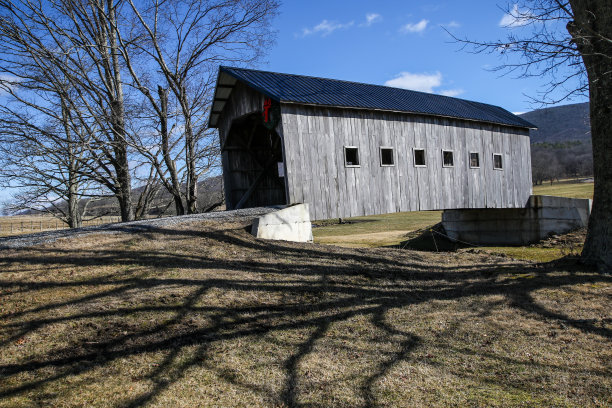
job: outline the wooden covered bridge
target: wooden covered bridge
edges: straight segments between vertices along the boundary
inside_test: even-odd
[[[529,129],[536,127],[500,107],[450,97],[369,84],[227,67],[220,67],[209,126],[219,130],[227,209],[288,204],[309,203],[311,220],[368,215],[405,211],[483,208],[522,208],[532,193]]]

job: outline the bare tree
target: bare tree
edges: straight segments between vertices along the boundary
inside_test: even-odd
[[[507,8],[507,13],[512,17],[509,21],[509,28],[514,28],[505,40],[479,42],[467,39],[457,39],[477,52],[500,53],[508,59],[498,68],[504,71],[518,73],[523,76],[535,76],[549,78],[549,84],[537,98],[540,102],[553,103],[578,95],[588,94],[590,102],[590,116],[593,154],[594,194],[592,210],[582,257],[586,263],[595,264],[604,270],[612,270],[612,134],[612,45],[612,3],[607,0],[530,0]]]
[[[88,158],[87,150],[73,133],[71,118],[65,104],[60,101],[61,112],[55,116],[38,113],[36,118],[25,112],[17,111],[8,106],[0,107],[0,181],[4,186],[16,188],[18,192],[14,196],[10,206],[13,211],[26,209],[50,214],[61,219],[71,228],[80,227],[91,196],[99,194],[99,189],[82,175],[81,169]]]
[[[132,78],[132,86],[144,94],[159,123],[159,152],[147,153],[157,169],[164,185],[174,197],[177,214],[185,210],[189,213],[197,212],[197,185],[199,177],[219,164],[219,144],[215,133],[207,130],[206,123],[209,113],[213,87],[219,62],[251,63],[258,59],[271,43],[274,36],[270,29],[270,22],[280,4],[274,0],[248,0],[236,1],[214,0],[195,0],[140,2],[127,0],[133,13],[138,41],[124,38],[118,33],[122,54]],[[152,78],[138,67],[149,67],[155,66],[162,75]],[[179,179],[185,183],[185,206],[183,206],[179,192]],[[138,55],[145,63],[135,64],[133,55]],[[172,130],[179,130],[179,140],[172,138]],[[181,170],[176,163],[182,163]]]
[[[217,135],[206,128],[214,82],[219,61],[249,63],[259,59],[273,35],[270,30],[270,22],[279,4],[273,0],[141,0],[0,0],[0,83],[23,107],[54,118],[51,106],[61,99],[61,111],[69,115],[63,135],[72,135],[87,154],[77,159],[78,175],[98,184],[117,197],[123,221],[144,215],[160,184],[172,194],[177,214],[197,212],[197,182],[202,175],[219,165],[219,147]],[[132,186],[144,182],[138,202],[134,202]]]
[[[81,124],[75,117],[70,101],[74,94],[74,90],[61,72],[52,66],[36,61],[40,54],[35,54],[36,47],[19,47],[19,41],[23,42],[28,39],[14,30],[15,25],[4,19],[0,19],[0,38],[11,38],[0,46],[5,53],[1,60],[0,68],[4,75],[0,81],[0,89],[8,101],[0,107],[0,179],[4,185],[19,189],[10,205],[13,211],[25,209],[49,213],[60,218],[71,227],[81,227],[83,216],[92,197],[99,194],[99,186],[84,176],[83,170],[92,163],[88,149],[88,137]]]
[[[92,161],[86,162],[81,170],[87,169],[87,176],[103,185],[117,197],[124,222],[133,219],[133,215],[128,146],[125,133],[125,104],[115,29],[118,3],[108,0],[89,0],[85,2],[73,0],[36,0],[15,2],[2,0],[0,4],[1,15],[0,24],[0,71],[10,78],[17,78],[17,89],[26,92],[26,96],[13,94],[25,105],[36,108],[45,107],[49,99],[45,93],[57,91],[40,87],[55,88],[58,76],[66,85],[66,89],[72,90],[70,97],[62,98],[67,110],[85,131]],[[28,99],[27,91],[37,91],[36,98]],[[47,72],[50,74],[33,77],[31,72]]]

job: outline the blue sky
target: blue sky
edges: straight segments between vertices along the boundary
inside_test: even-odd
[[[517,79],[512,75],[503,76],[489,70],[503,62],[498,55],[474,54],[462,50],[442,28],[444,26],[458,37],[479,40],[504,39],[509,30],[522,29],[502,27],[503,23],[508,21],[503,10],[507,3],[482,0],[476,1],[441,1],[437,2],[403,1],[389,1],[285,0],[273,24],[277,32],[276,41],[270,45],[265,62],[253,67],[272,71],[315,76],[402,87],[454,96],[501,106],[513,112],[525,112],[542,106],[531,102],[528,96],[536,96],[546,83],[546,78]],[[0,201],[10,198],[9,191],[0,189]]]
[[[461,49],[443,29],[442,25],[459,37],[480,40],[504,39],[509,30],[521,29],[503,27],[505,3],[488,1],[443,1],[430,3],[415,1],[355,1],[313,0],[307,1],[285,0],[274,25],[278,32],[277,41],[270,49],[266,63],[260,64],[258,68],[272,71],[315,76],[402,87],[443,94],[498,105],[514,112],[525,112],[542,106],[531,102],[528,96],[536,96],[546,83],[543,78],[517,79],[515,75],[500,76],[501,74],[489,70],[503,62],[498,55],[474,54]]]

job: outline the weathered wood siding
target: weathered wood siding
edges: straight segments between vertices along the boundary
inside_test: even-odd
[[[309,202],[312,219],[322,219],[368,215],[404,211],[474,208],[512,208],[523,207],[531,194],[531,168],[528,130],[466,121],[406,114],[282,104],[282,129],[289,203]],[[344,146],[357,146],[359,150],[360,167],[344,167]],[[390,167],[381,166],[379,152],[381,146],[394,147],[395,165]],[[414,167],[413,148],[426,148],[426,167]],[[442,149],[453,151],[454,167],[442,167]],[[503,154],[503,170],[493,170],[493,153]],[[479,152],[480,168],[470,168],[469,152]]]
[[[248,114],[262,110],[264,97],[262,94],[238,81],[235,85],[224,108],[219,120],[218,127],[221,145],[222,147],[231,128],[232,121]]]

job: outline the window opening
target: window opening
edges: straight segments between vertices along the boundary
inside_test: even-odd
[[[503,169],[502,155],[500,154],[493,154],[494,169],[501,170]]]
[[[391,147],[381,147],[380,150],[380,156],[381,166],[394,166],[394,149]]]
[[[473,168],[479,168],[480,166],[479,157],[479,153],[475,152],[471,152],[470,155],[470,167]]]
[[[413,150],[414,154],[414,165],[418,167],[424,167],[426,166],[425,155],[425,149],[415,149]]]
[[[443,167],[452,167],[454,166],[454,162],[453,151],[446,150],[442,150],[443,162]]]
[[[345,160],[345,166],[348,167],[359,167],[360,164],[359,159],[359,155],[358,148],[353,146],[345,146],[344,148]]]

